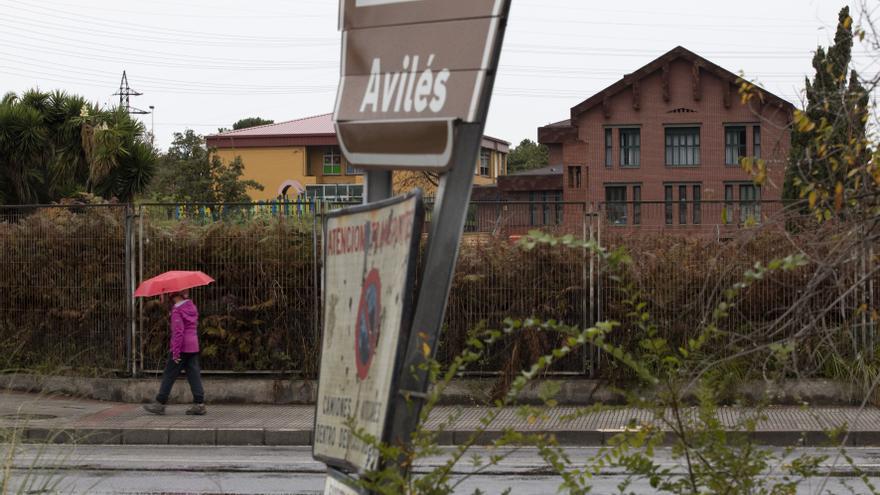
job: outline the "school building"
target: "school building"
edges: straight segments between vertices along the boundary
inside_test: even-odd
[[[221,133],[207,136],[207,146],[222,159],[228,161],[241,157],[245,167],[244,178],[254,180],[264,186],[265,191],[249,191],[253,200],[271,200],[283,197],[294,199],[305,195],[329,201],[360,201],[363,196],[363,173],[347,162],[340,150],[332,120],[332,113],[279,123]],[[483,139],[481,151],[474,168],[476,186],[495,184],[498,178],[507,174],[507,159],[510,143],[488,136]],[[406,189],[415,185],[423,188],[429,197],[435,192],[433,182],[429,177],[422,178],[415,174],[408,176],[404,173],[397,173],[394,180],[399,190]]]

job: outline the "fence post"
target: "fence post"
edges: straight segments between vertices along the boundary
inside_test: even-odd
[[[592,256],[585,244],[583,248],[583,256],[581,260],[582,270],[583,303],[581,328],[584,329],[590,328],[589,313],[592,307]],[[590,234],[588,226],[589,218],[589,214],[586,201],[580,205],[582,222],[582,237],[585,242]],[[584,353],[582,365],[582,373],[587,376],[591,375],[592,360],[590,356],[592,346],[587,344],[584,349]]]
[[[322,285],[321,274],[322,270],[321,265],[321,255],[322,251],[319,247],[323,233],[323,225],[320,204],[316,201],[312,209],[313,213],[313,319],[313,342],[316,346],[316,352],[319,351],[320,339],[321,297]]]
[[[868,247],[866,273],[871,274],[868,282],[868,308],[880,311],[875,305],[877,303],[875,282],[879,279],[874,269],[874,265],[876,262],[875,251],[875,247],[872,245]],[[871,353],[870,358],[874,359],[874,348],[876,344],[876,333],[878,328],[880,328],[880,322],[871,322],[870,329]]]
[[[595,304],[595,308],[591,313],[593,320],[592,325],[602,321],[603,315],[602,309],[604,301],[603,297],[602,276],[602,260],[594,253],[592,257],[594,269],[594,280],[593,287],[596,296],[592,299]],[[595,229],[593,229],[593,223],[591,223],[591,239],[594,235],[598,248],[602,248],[602,229],[603,217],[602,204],[591,203],[591,207],[592,213],[591,217],[595,222]],[[594,369],[598,372],[602,363],[602,352],[598,348],[594,350]]]
[[[144,303],[143,298],[137,299],[138,311],[138,315],[135,330],[136,343],[135,347],[137,351],[135,358],[135,362],[134,373],[135,377],[139,376],[142,372],[144,368],[144,338],[143,334],[144,320]],[[138,208],[137,219],[138,217],[138,229],[137,236],[138,252],[137,256],[138,268],[137,277],[135,285],[144,280],[144,229],[145,207],[141,205]]]
[[[589,268],[589,278],[590,304],[588,320],[588,326],[593,327],[597,322],[597,314],[598,308],[601,303],[599,300],[600,295],[597,289],[597,277],[596,254],[595,250],[590,251]],[[589,205],[589,214],[588,212],[589,223],[588,228],[590,241],[596,240],[596,235],[594,225],[594,221],[598,218],[595,209],[595,204],[591,202]],[[595,376],[598,370],[599,362],[599,351],[591,346],[590,353],[590,367],[591,375]]]
[[[124,210],[124,255],[125,259],[124,266],[124,279],[126,294],[126,306],[125,351],[126,373],[130,372],[132,376],[136,376],[136,369],[134,347],[136,328],[136,322],[134,310],[135,301],[134,296],[135,287],[134,289],[135,262],[133,241],[134,237],[133,221],[135,216],[131,204],[126,204]]]

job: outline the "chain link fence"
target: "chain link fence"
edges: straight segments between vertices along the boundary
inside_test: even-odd
[[[124,371],[129,357],[130,317],[128,269],[133,260],[126,236],[131,224],[131,209],[118,205],[77,205],[73,206],[0,206],[0,338],[0,369],[35,368],[95,368]]]
[[[316,373],[314,358],[318,348],[319,283],[319,259],[316,242],[321,205],[314,203],[271,203],[267,204],[181,205],[150,204],[140,206],[138,227],[139,281],[172,270],[199,270],[211,275],[217,282],[192,291],[191,295],[200,312],[200,335],[203,366],[206,370],[246,373],[289,372]],[[158,370],[163,368],[168,355],[168,337],[167,306],[156,298],[139,300],[138,369]]]
[[[448,362],[462,350],[469,332],[482,326],[499,329],[506,318],[554,319],[583,327],[605,319],[624,322],[612,342],[632,348],[642,336],[627,322],[633,293],[642,300],[666,339],[679,344],[694,336],[724,295],[758,261],[764,263],[799,251],[812,263],[793,272],[775,273],[744,291],[721,329],[729,335],[731,355],[747,343],[783,341],[803,330],[806,316],[788,314],[789,309],[805,303],[835,309],[821,314],[826,333],[806,342],[803,361],[815,364],[822,349],[835,348],[851,356],[874,351],[880,300],[874,246],[863,246],[860,256],[845,257],[817,283],[818,261],[833,256],[848,231],[841,221],[807,229],[806,215],[773,202],[625,202],[596,204],[556,202],[479,202],[471,203],[439,349],[440,360]],[[135,373],[162,369],[168,350],[167,307],[156,299],[134,300],[131,294],[140,281],[172,269],[205,271],[218,281],[191,293],[201,313],[201,340],[205,370],[215,373],[293,373],[315,377],[321,329],[321,238],[323,214],[349,204],[309,203],[269,203],[265,204],[100,206],[0,207],[0,335],[5,369],[59,366]],[[470,372],[481,375],[511,376],[560,343],[557,339],[533,330],[498,342]],[[634,264],[615,274],[587,249],[551,245],[524,252],[516,241],[533,229],[598,241],[604,248],[626,247]],[[554,366],[553,374],[608,377],[617,371],[596,351],[582,348]]]

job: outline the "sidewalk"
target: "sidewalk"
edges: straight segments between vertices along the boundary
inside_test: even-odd
[[[49,397],[23,393],[0,392],[0,428],[18,428],[29,442],[43,442],[121,445],[231,445],[306,446],[311,444],[314,415],[314,406],[209,405],[209,414],[201,417],[184,415],[187,405],[170,405],[165,416],[154,416],[143,411],[140,405]],[[847,425],[850,433],[847,443],[851,446],[880,446],[880,408],[814,407],[775,407],[764,411],[767,420],[761,423],[753,436],[758,443],[774,446],[822,446],[828,443],[826,431]],[[578,411],[572,407],[559,407],[550,410],[547,418],[533,423],[521,419],[514,408],[504,410],[478,443],[485,444],[498,437],[505,428],[514,428],[519,431],[555,433],[561,445],[590,447],[600,446],[634,420],[638,423],[650,422],[652,415],[647,411],[623,408],[587,414],[572,420],[565,419]],[[468,439],[487,410],[479,407],[440,407],[429,420],[429,428],[435,428],[455,413],[461,413],[453,428],[438,435],[441,445],[457,445]],[[718,413],[723,424],[732,425],[748,410],[724,407]]]

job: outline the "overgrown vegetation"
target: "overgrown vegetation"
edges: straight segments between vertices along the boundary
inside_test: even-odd
[[[434,360],[423,365],[434,386],[425,401],[420,423],[409,446],[383,444],[352,425],[358,438],[377,449],[386,463],[377,470],[360,478],[360,485],[374,494],[452,494],[471,476],[498,465],[523,446],[535,447],[546,465],[560,477],[559,493],[591,494],[595,476],[609,468],[624,468],[630,476],[619,488],[621,493],[642,493],[647,484],[654,492],[676,494],[715,493],[744,494],[792,494],[808,478],[815,475],[823,457],[776,452],[756,446],[749,436],[761,421],[760,409],[737,420],[735,424],[724,424],[718,417],[718,395],[704,366],[722,362],[720,350],[726,338],[721,327],[747,290],[765,280],[770,274],[797,271],[807,263],[799,254],[756,265],[724,292],[708,318],[699,324],[693,337],[679,347],[663,337],[636,288],[621,282],[617,290],[629,311],[621,321],[604,320],[588,328],[568,325],[555,320],[506,320],[499,330],[482,330],[470,335],[462,351],[446,366]],[[653,412],[653,418],[644,424],[632,423],[588,461],[574,460],[553,435],[523,432],[508,427],[492,444],[486,457],[472,452],[504,411],[516,406],[524,389],[553,365],[583,346],[595,347],[620,366],[630,370],[636,384],[654,388],[658,392],[646,396],[634,391],[627,395],[628,405]],[[490,405],[467,440],[449,452],[437,448],[437,436],[461,418],[456,413],[443,420],[438,431],[424,428],[444,391],[458,375],[483,359],[499,340],[529,331],[552,335],[559,343],[516,377],[507,391]],[[591,241],[579,241],[571,237],[558,238],[535,231],[522,244],[529,252],[541,246],[586,249],[601,259],[613,278],[631,268],[633,262],[624,249],[606,250]],[[553,397],[560,387],[551,384],[542,391],[543,406],[517,406],[518,418],[534,426],[547,419],[548,409],[557,405]],[[447,456],[447,461],[437,468],[416,474],[411,468],[421,460],[433,456]],[[683,467],[679,470],[659,464],[654,456],[661,445],[669,445],[671,459]],[[633,347],[612,344],[616,333],[630,333],[637,342]],[[608,408],[597,404],[568,417],[568,421]],[[687,394],[696,387],[699,391],[699,408],[688,407]],[[471,465],[471,474],[453,475],[455,466]],[[771,346],[763,351],[768,354],[780,352]]]
[[[81,96],[70,95],[61,91],[45,92],[34,89],[19,95],[10,92],[0,100],[0,204],[46,204],[84,192],[123,202],[129,201],[145,190],[154,173],[156,155],[146,137],[145,127],[121,109],[101,110],[96,104],[88,102]]]

